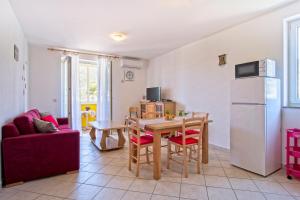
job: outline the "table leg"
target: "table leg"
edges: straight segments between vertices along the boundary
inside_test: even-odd
[[[209,149],[208,142],[208,123],[205,123],[204,127],[204,131],[202,135],[202,163],[207,164],[208,162],[208,147]]]
[[[117,130],[118,134],[118,147],[123,147],[125,143],[125,141],[126,141],[124,136],[123,133],[123,129],[119,129]]]
[[[153,176],[155,180],[159,180],[161,177],[161,134],[156,132],[153,133],[154,138],[153,151],[153,158],[154,162],[153,169]]]
[[[91,140],[95,140],[96,138],[96,130],[93,126],[90,132],[90,136]]]
[[[109,135],[109,130],[103,130],[102,133],[100,145],[102,150],[106,150],[106,139]]]

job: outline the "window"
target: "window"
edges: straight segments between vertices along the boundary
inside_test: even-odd
[[[288,23],[288,102],[289,106],[295,106],[300,107],[300,19],[298,18],[297,20],[293,20]]]
[[[98,90],[97,89],[97,63],[93,61],[81,60],[80,59],[79,66],[79,75],[80,95],[80,102],[83,103],[97,103]]]

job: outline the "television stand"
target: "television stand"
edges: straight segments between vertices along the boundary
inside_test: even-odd
[[[176,103],[172,101],[163,101],[149,102],[141,101],[140,104],[141,117],[142,119],[145,114],[146,113],[153,112],[160,113],[162,117],[163,116],[165,115],[167,111],[171,114],[176,114]],[[150,118],[152,118],[153,117],[151,115]],[[154,119],[156,117],[154,116],[153,116]]]

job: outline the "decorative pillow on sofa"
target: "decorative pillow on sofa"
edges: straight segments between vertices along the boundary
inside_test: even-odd
[[[53,123],[57,129],[59,126],[59,125],[56,119],[51,115],[46,115],[48,116],[43,116],[42,115],[41,120]]]
[[[51,115],[51,113],[47,112],[41,112],[39,113],[41,117],[45,117],[46,116]]]
[[[33,121],[35,126],[39,132],[44,133],[50,133],[57,132],[58,130],[53,123],[45,121],[39,119],[33,118]]]

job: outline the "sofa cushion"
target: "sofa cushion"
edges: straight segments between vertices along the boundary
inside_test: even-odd
[[[43,116],[42,115],[41,120],[53,123],[57,129],[59,126],[59,125],[56,119],[51,115],[46,115],[48,116]]]
[[[69,124],[68,121],[69,121],[68,118],[56,118],[57,121],[59,125],[68,125]]]
[[[21,135],[22,134],[28,134],[36,132],[33,122],[33,118],[40,119],[40,115],[38,110],[36,109],[34,109],[22,114],[14,119],[14,123],[17,127]]]
[[[2,128],[2,139],[12,137],[16,137],[20,135],[20,134],[17,128],[13,123],[11,123],[4,125]]]
[[[63,125],[61,125],[57,128],[60,130],[71,130],[70,126],[67,124]]]
[[[41,118],[47,116],[52,114],[48,112],[47,112],[40,112],[40,114]]]
[[[57,132],[58,130],[52,122],[49,122],[34,118],[33,117],[33,121],[35,126],[39,132],[44,133],[50,133]]]

